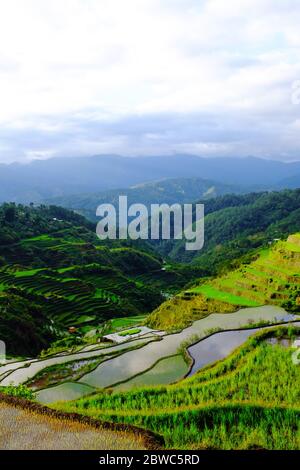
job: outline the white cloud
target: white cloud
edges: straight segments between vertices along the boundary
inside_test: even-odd
[[[294,157],[300,151],[294,123],[300,115],[300,108],[291,104],[291,84],[300,77],[300,5],[298,0],[275,1],[269,0],[118,0],[0,0],[0,138],[4,141],[0,148],[0,161],[6,161],[40,155],[85,154],[92,152],[117,152],[126,154],[147,153],[167,153],[189,149],[206,154],[223,154],[237,151],[239,155],[252,153],[280,158]],[[248,119],[256,129],[255,137],[246,126],[238,145],[220,141],[218,130],[223,121],[230,122],[230,135],[241,133],[241,127],[248,124]],[[187,115],[194,134],[184,126],[181,137],[172,133],[172,113]],[[209,116],[215,124],[204,134],[197,126],[198,115]],[[169,115],[168,124],[164,118],[160,132],[152,129],[153,116]],[[134,139],[130,133],[135,121],[136,128]],[[143,132],[137,132],[142,121]],[[265,125],[269,118],[272,128]]]

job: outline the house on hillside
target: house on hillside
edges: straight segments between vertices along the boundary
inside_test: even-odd
[[[68,328],[68,332],[71,334],[75,334],[77,332],[77,328],[73,326],[72,326]]]

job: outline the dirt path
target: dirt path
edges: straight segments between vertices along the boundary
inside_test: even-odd
[[[0,450],[7,450],[115,450],[130,450],[147,449],[146,439],[142,431],[140,433],[128,430],[117,430],[106,428],[96,427],[90,424],[71,419],[44,414],[18,406],[14,406],[8,403],[0,402]]]

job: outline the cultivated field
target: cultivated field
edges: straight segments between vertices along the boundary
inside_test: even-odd
[[[193,321],[214,312],[226,313],[234,311],[241,307],[257,307],[263,305],[276,305],[297,313],[300,303],[300,234],[296,234],[289,237],[287,241],[276,242],[272,247],[259,251],[256,260],[224,275],[197,285],[163,304],[151,314],[148,320],[149,326],[166,330],[168,329],[181,328]]]
[[[0,433],[0,449],[3,450],[108,450],[140,450],[148,448],[148,441],[143,432],[139,433],[137,432],[108,429],[100,426],[98,429],[89,424],[71,419],[57,417],[37,412],[0,401],[0,420],[1,424]]]
[[[291,340],[299,335],[300,331],[299,327],[277,327],[259,333],[250,339],[227,358],[174,385],[142,388],[125,392],[117,392],[110,394],[104,392],[72,402],[55,405],[58,409],[79,413],[115,422],[132,424],[149,429],[163,436],[167,447],[179,449],[253,449],[257,448],[274,449],[300,449],[300,418],[299,401],[300,379],[299,366],[292,362],[292,348],[281,345],[280,340],[284,338]],[[269,338],[275,338],[280,342],[273,344],[269,342]]]

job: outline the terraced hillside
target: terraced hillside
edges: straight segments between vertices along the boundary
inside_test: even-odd
[[[224,360],[207,367],[192,377],[173,385],[143,388],[125,392],[108,393],[104,392],[72,402],[53,405],[58,409],[74,412],[113,422],[133,424],[155,431],[163,436],[167,447],[179,449],[253,449],[257,448],[274,449],[300,449],[299,424],[300,420],[299,399],[300,381],[299,366],[292,362],[292,349],[289,345],[300,332],[299,327],[277,327],[258,333]]]
[[[98,265],[86,265],[87,273],[81,277],[75,277],[78,273],[75,268],[66,274],[56,271],[45,270],[32,274],[25,271],[13,272],[5,270],[0,272],[0,281],[3,287],[7,289],[42,305],[44,311],[48,317],[55,321],[57,326],[77,326],[87,322],[104,320],[115,315],[136,314],[140,312],[142,303],[141,289],[137,288],[135,283],[112,269],[105,270]],[[122,289],[132,291],[132,303],[128,298],[124,298]],[[103,277],[99,279],[92,273],[101,269]],[[140,299],[140,306],[137,305]]]
[[[38,349],[45,346],[55,339],[75,342],[92,328],[101,335],[105,322],[112,319],[146,314],[162,302],[165,295],[185,285],[188,279],[186,271],[182,272],[176,267],[164,267],[161,257],[156,255],[151,248],[137,242],[134,247],[128,242],[100,242],[94,233],[95,227],[82,217],[64,209],[53,207],[29,207],[4,204],[0,209],[0,327],[1,339],[7,342],[8,354],[32,355],[38,353]],[[31,341],[15,340],[21,337],[21,322]],[[69,336],[68,327],[77,327],[77,335]],[[20,305],[25,305],[22,317],[17,311]]]
[[[96,326],[112,318],[146,313],[163,300],[160,290],[135,278],[142,275],[152,273],[154,279],[156,271],[161,272],[161,262],[146,253],[136,251],[129,248],[122,250],[124,258],[131,254],[133,271],[135,265],[136,273],[129,273],[122,269],[122,257],[120,253],[114,258],[113,252],[104,247],[90,246],[89,250],[94,252],[90,259],[94,263],[81,265],[71,264],[85,243],[78,238],[76,242],[71,242],[67,232],[58,240],[48,235],[20,241],[20,251],[23,244],[33,246],[35,250],[42,248],[47,255],[52,258],[52,264],[60,264],[61,256],[66,267],[47,268],[35,268],[18,264],[5,265],[0,271],[0,304],[4,305],[5,299],[12,296],[19,297],[40,307],[45,315],[52,323],[52,329],[65,330],[70,326],[81,327],[94,325]],[[70,251],[70,262],[65,261],[64,253]],[[18,257],[19,263],[26,260]],[[32,259],[37,260],[33,254]]]
[[[286,241],[276,241],[267,249],[260,251],[256,260],[224,275],[197,285],[163,304],[151,314],[148,321],[151,326],[164,329],[180,328],[192,321],[213,312],[228,312],[233,311],[240,307],[253,307],[268,304],[282,306],[290,311],[300,312],[300,233],[289,236]]]

